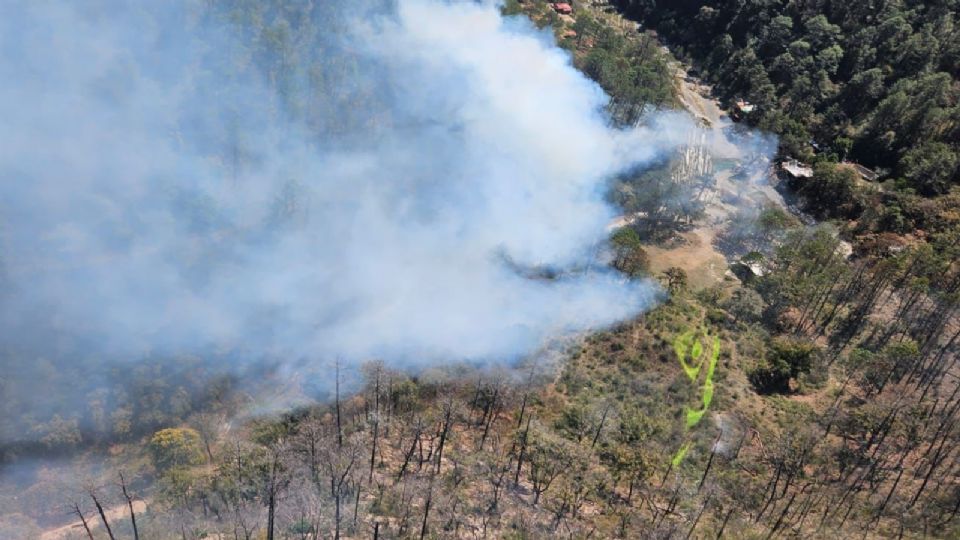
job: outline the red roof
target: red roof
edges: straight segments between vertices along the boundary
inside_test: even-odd
[[[553,4],[553,8],[559,13],[564,14],[571,14],[573,10],[570,4],[564,3],[557,3]]]

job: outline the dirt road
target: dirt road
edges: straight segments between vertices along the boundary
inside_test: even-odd
[[[689,77],[685,69],[678,65],[674,65],[678,99],[687,111],[710,127],[720,127],[721,123],[725,121],[727,117],[715,99],[703,97],[710,92],[710,88]]]
[[[79,519],[74,522],[55,529],[48,530],[41,534],[40,540],[64,540],[72,538],[78,538],[86,536],[82,523]],[[129,509],[126,503],[105,509],[104,513],[111,524],[129,520]],[[88,526],[95,536],[103,526],[99,515],[95,512],[90,512],[89,515],[84,515]],[[133,503],[134,512],[138,515],[142,514],[147,509],[147,503],[142,500],[136,500]]]

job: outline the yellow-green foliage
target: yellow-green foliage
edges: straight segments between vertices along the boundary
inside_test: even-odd
[[[168,428],[156,432],[152,437],[149,445],[155,467],[162,472],[175,468],[199,464],[203,461],[203,457],[200,434],[195,430],[190,428]]]

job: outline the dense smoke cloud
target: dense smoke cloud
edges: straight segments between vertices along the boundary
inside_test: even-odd
[[[427,0],[282,3],[282,7],[242,2],[103,2],[5,2],[0,9],[0,75],[6,83],[0,89],[0,338],[8,418],[44,419],[82,403],[126,404],[132,396],[90,390],[112,387],[101,363],[189,355],[243,363],[356,362],[377,356],[398,367],[445,361],[511,361],[537,348],[554,335],[612,324],[650,306],[656,289],[648,282],[627,281],[593,261],[615,211],[603,201],[607,180],[616,172],[654,159],[687,140],[688,120],[662,114],[633,130],[612,129],[603,111],[607,97],[574,69],[549,35],[520,20],[503,19],[494,4]],[[0,441],[30,437],[15,423],[0,425]]]

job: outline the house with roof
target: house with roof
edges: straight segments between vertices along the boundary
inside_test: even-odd
[[[738,121],[756,110],[756,106],[745,100],[739,99],[734,102],[733,110],[731,116],[733,119]]]
[[[794,179],[804,179],[813,177],[814,172],[812,167],[792,158],[789,158],[779,164],[781,170]]]
[[[871,182],[875,182],[879,179],[880,175],[879,173],[857,163],[851,162],[844,162],[844,164],[853,169],[863,180]]]
[[[765,264],[765,257],[759,252],[754,251],[746,254],[741,259],[730,264],[729,269],[731,273],[743,283],[748,283],[762,277],[768,273]]]

